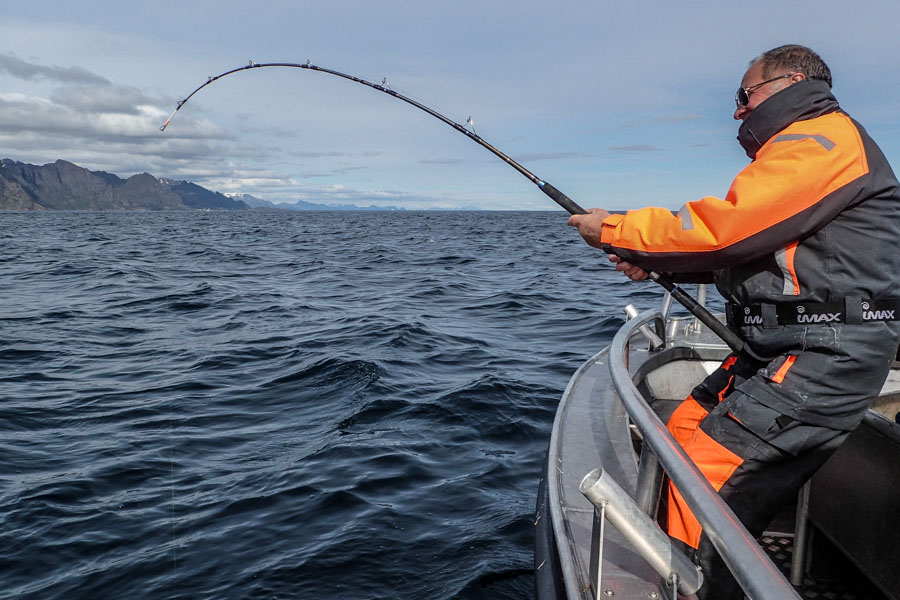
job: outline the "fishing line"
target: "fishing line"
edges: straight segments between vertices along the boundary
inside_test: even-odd
[[[543,192],[560,206],[573,215],[582,215],[588,212],[551,184],[541,179],[524,167],[475,133],[474,122],[470,116],[465,125],[456,122],[420,102],[399,93],[390,88],[385,77],[381,85],[338,71],[314,65],[308,60],[305,64],[280,62],[266,63],[257,63],[251,60],[248,65],[230,70],[210,78],[177,104],[176,108],[159,130],[164,132],[177,112],[199,91],[218,80],[234,73],[265,67],[281,67],[306,69],[336,76],[364,85],[403,101],[427,113],[448,125],[490,151],[536,185]],[[741,338],[695,300],[685,291],[670,280],[666,275],[654,272],[648,272],[649,278],[667,290],[675,300],[706,325],[733,350],[738,353],[744,353],[754,358],[761,360],[745,343]]]

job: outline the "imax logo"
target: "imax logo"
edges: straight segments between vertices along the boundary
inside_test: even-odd
[[[842,313],[820,313],[816,314],[797,314],[797,323],[823,323],[836,322],[840,321]]]
[[[863,321],[878,320],[894,320],[894,310],[878,310],[876,311],[863,311]]]

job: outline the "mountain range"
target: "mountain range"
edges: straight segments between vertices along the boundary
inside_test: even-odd
[[[252,208],[261,208],[295,210],[304,211],[338,211],[342,210],[359,211],[379,210],[398,211],[406,210],[406,208],[394,206],[381,206],[377,205],[361,206],[351,204],[347,205],[321,204],[307,202],[302,200],[292,204],[284,203],[275,203],[255,197],[249,194],[243,193],[226,193],[224,195],[232,199],[240,201]]]
[[[102,171],[92,171],[63,160],[41,165],[28,164],[7,158],[0,160],[0,210],[192,210],[201,209],[248,210],[254,208],[265,208],[303,210],[404,210],[400,207],[386,206],[323,205],[301,201],[294,204],[276,204],[245,194],[221,194],[187,181],[176,181],[143,173],[123,179],[113,174]]]

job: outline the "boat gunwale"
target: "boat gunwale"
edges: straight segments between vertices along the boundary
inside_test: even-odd
[[[559,491],[561,483],[558,476],[559,454],[558,448],[561,441],[561,431],[570,403],[571,393],[584,373],[595,365],[602,356],[609,354],[610,346],[606,347],[582,364],[571,377],[562,395],[553,423],[547,457],[547,487],[552,529],[559,557],[559,562],[568,599],[584,597],[576,584],[578,577],[575,568],[576,561],[570,546],[570,539],[565,530],[565,518],[563,514]]]

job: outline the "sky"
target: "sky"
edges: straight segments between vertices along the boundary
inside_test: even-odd
[[[464,125],[471,116],[477,134],[585,207],[625,210],[651,205],[674,209],[701,196],[724,196],[734,175],[749,161],[736,141],[733,95],[750,60],[766,50],[789,42],[815,49],[832,69],[835,94],[844,109],[863,124],[895,166],[900,169],[900,3],[895,0],[709,1],[634,0],[552,1],[294,1],[160,0],[145,3],[114,1],[0,1],[0,157],[41,165],[61,159],[124,177],[139,173],[192,182],[222,193],[245,193],[274,202],[400,206],[409,209],[551,210],[558,208],[537,187],[472,140],[414,107],[359,84],[309,70],[270,68],[238,72],[206,87],[182,107],[164,133],[158,129],[182,99],[210,77],[253,62],[310,63],[388,86]]]

